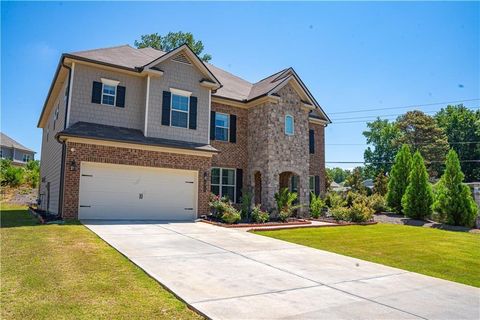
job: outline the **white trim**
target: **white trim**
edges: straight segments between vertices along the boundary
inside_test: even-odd
[[[67,116],[65,125],[65,129],[69,127],[71,108],[72,109],[71,103],[72,99],[73,85],[73,81],[75,69],[76,62],[72,62],[71,70],[71,74],[69,86],[69,94],[68,101]]]
[[[295,132],[294,117],[290,114],[286,114],[284,120],[284,131],[286,135],[293,136]],[[288,133],[287,130],[287,119],[289,116],[292,120],[292,133]]]
[[[230,126],[231,122],[230,118],[231,115],[226,113],[220,112],[215,112],[215,121],[214,125],[215,133],[215,139],[216,141],[225,142],[229,142],[230,140],[230,131],[231,133]],[[217,128],[216,121],[216,117],[218,114],[227,116],[228,120],[228,126],[226,127],[218,126],[218,127],[223,129],[227,129],[227,135],[226,140],[221,140],[217,139],[216,134],[216,126]]]
[[[117,86],[115,86],[105,83],[102,82],[101,102],[101,105],[111,106],[115,107],[116,106],[117,90]],[[114,98],[113,104],[108,104],[103,102],[103,98],[104,94],[106,96],[113,96]],[[115,92],[113,95],[109,93],[104,93],[104,87],[105,85],[109,86],[113,86],[115,90]]]
[[[101,78],[101,82],[104,84],[111,86],[114,86],[115,87],[119,85],[120,81],[114,80],[103,78]]]
[[[153,151],[169,153],[181,154],[203,156],[207,157],[211,157],[218,152],[213,152],[198,150],[184,149],[167,147],[135,144],[113,141],[84,138],[60,136],[59,139],[61,141],[66,141],[79,143],[86,144],[106,146],[133,149]]]
[[[148,75],[147,78],[146,98],[145,111],[145,118],[144,131],[144,135],[147,136],[148,126],[148,121],[149,103],[149,99],[150,81],[150,75]]]
[[[190,117],[189,119],[190,113],[190,96],[187,96],[176,93],[171,92],[170,99],[171,97],[170,104],[170,126],[176,128],[178,128],[189,129],[189,125]],[[188,107],[187,111],[175,109],[176,110],[173,110],[173,95],[182,96],[187,98],[187,107]],[[186,127],[180,126],[176,126],[172,124],[173,116],[172,116],[174,111],[176,112],[182,112],[187,114],[187,123]]]
[[[170,88],[170,92],[173,94],[184,96],[190,97],[192,94],[192,92],[184,90],[174,88]]]
[[[230,199],[233,203],[237,203],[236,199],[237,183],[237,169],[235,168],[221,167],[211,167],[210,172],[210,179],[211,179],[213,169],[220,169],[219,184],[212,184],[210,180],[211,188],[213,186],[218,186],[219,188],[219,196],[223,198],[222,192],[222,188],[223,186],[230,187],[234,186],[234,199]],[[234,172],[234,184],[232,185],[223,185],[222,180],[222,171],[224,170],[233,170]]]
[[[208,136],[207,144],[210,144],[210,138],[211,118],[211,89],[209,89],[208,100],[208,126],[207,130],[208,132],[207,136]],[[198,109],[197,112],[198,114]]]

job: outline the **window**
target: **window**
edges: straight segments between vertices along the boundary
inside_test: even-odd
[[[30,155],[28,154],[24,154],[23,157],[23,162],[28,162],[30,159]]]
[[[0,149],[0,158],[4,158],[3,155],[3,149]]]
[[[103,83],[102,92],[102,104],[115,106],[116,90],[116,86],[111,85]]]
[[[218,113],[219,112],[215,113],[215,139],[217,140],[224,141],[228,141],[229,139],[230,118],[228,114]]]
[[[211,173],[211,191],[212,193],[221,197],[226,197],[233,202],[236,202],[235,195],[236,183],[235,179],[236,173],[235,169],[216,168],[212,168]]]
[[[291,176],[290,187],[290,191],[293,192],[298,192],[298,183],[299,177],[295,175],[293,175]]]
[[[289,115],[286,115],[285,118],[285,134],[289,135],[293,135],[294,133],[294,120],[293,116]]]
[[[310,192],[314,193],[315,195],[315,176],[309,176],[309,188]]]
[[[171,126],[177,127],[188,128],[189,106],[189,97],[176,94],[172,94],[171,107]]]

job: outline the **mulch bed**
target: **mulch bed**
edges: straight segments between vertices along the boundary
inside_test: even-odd
[[[340,226],[359,225],[373,225],[379,223],[375,221],[359,222],[354,222],[342,221],[338,221],[332,218],[323,218],[313,219],[309,219],[313,221],[326,222],[336,224],[335,226]]]
[[[46,211],[37,209],[32,207],[29,207],[29,209],[30,213],[37,217],[40,221],[43,225],[44,224],[54,221],[58,221],[62,220],[59,216],[47,213]]]
[[[278,222],[256,223],[246,223],[228,224],[218,221],[210,220],[206,219],[202,219],[199,221],[206,223],[223,227],[230,228],[238,228],[261,227],[276,226],[299,225],[306,225],[311,224],[311,222],[307,220],[299,219],[291,220],[287,222],[282,222],[278,221]]]

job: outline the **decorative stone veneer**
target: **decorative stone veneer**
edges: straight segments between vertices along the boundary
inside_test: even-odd
[[[261,174],[262,186],[261,194],[263,207],[268,210],[273,210],[276,206],[274,195],[279,189],[280,183],[279,179],[282,172],[292,172],[299,177],[298,191],[300,204],[305,205],[300,213],[305,214],[308,210],[309,174],[309,163],[310,159],[308,151],[309,141],[309,134],[308,110],[304,109],[301,99],[291,85],[288,85],[278,91],[280,99],[279,103],[266,103],[249,109],[248,118],[248,177],[249,185],[254,189],[254,175],[258,170]],[[285,135],[285,118],[287,114],[294,116],[294,135]]]
[[[203,172],[209,172],[211,165],[211,158],[209,157],[170,153],[117,147],[88,144],[67,142],[67,151],[65,171],[64,198],[64,202],[62,218],[78,218],[80,167],[82,161],[117,164],[152,167],[192,170],[196,170],[199,172],[198,183],[198,205],[197,216],[209,213],[208,203],[210,190],[210,180],[203,181]],[[69,165],[74,159],[78,168],[74,171],[69,170]]]
[[[324,131],[325,127],[320,124],[309,123],[309,130],[314,130],[315,152],[314,154],[309,154],[310,161],[309,170],[309,174],[315,176],[320,176],[320,192],[321,194],[325,193],[325,157]]]
[[[236,143],[227,142],[225,141],[211,140],[210,142],[213,147],[220,151],[220,152],[212,157],[212,167],[217,167],[242,169],[244,174],[243,187],[247,187],[247,180],[245,177],[247,171],[248,155],[247,143],[248,143],[247,133],[248,119],[248,110],[234,107],[212,102],[211,109],[213,111],[237,116],[236,125]]]

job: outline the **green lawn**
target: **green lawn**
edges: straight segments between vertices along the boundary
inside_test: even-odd
[[[79,224],[57,225],[40,225],[23,209],[4,209],[1,213],[1,304],[0,319],[156,319],[160,318],[177,319],[200,319],[200,317],[132,263],[83,226]]]
[[[311,228],[271,231],[260,231],[255,233],[275,238],[315,248],[329,251],[411,271],[470,285],[480,287],[480,235],[409,226],[385,224],[378,224],[369,226],[358,226]]]

